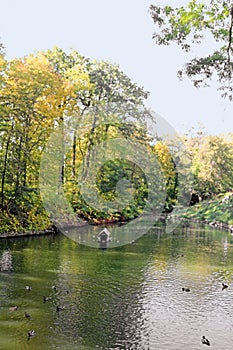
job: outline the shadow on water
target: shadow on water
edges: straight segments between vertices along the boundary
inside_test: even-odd
[[[233,339],[233,286],[232,282],[233,268],[233,236],[207,227],[193,226],[178,229],[171,234],[165,234],[162,228],[154,228],[146,235],[130,244],[112,249],[97,249],[78,244],[63,235],[15,239],[0,241],[0,349],[9,350],[31,349],[35,350],[54,349],[68,350],[85,349],[90,350],[94,349],[171,350],[184,349],[195,350],[203,348],[201,341],[203,334],[210,340],[212,349],[232,349]],[[31,330],[35,330],[36,334],[28,339],[27,333]],[[229,287],[222,291],[222,283],[226,283]],[[190,292],[183,291],[182,288],[189,288]],[[32,317],[25,317],[25,311]],[[31,286],[31,290],[27,290],[25,286]],[[18,310],[12,310],[15,305]]]

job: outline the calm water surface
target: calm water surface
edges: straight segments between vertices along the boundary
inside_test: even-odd
[[[132,244],[105,251],[77,244],[63,235],[0,241],[0,260],[3,271],[0,272],[0,349],[9,350],[61,350],[90,350],[94,349],[137,350],[196,350],[205,348],[200,341],[203,334],[210,340],[212,349],[233,349],[233,237],[229,234],[206,227],[178,228],[173,234],[165,234],[162,229],[155,229]],[[37,334],[28,340],[27,333],[33,328]],[[226,283],[230,286],[222,291],[222,282]],[[52,297],[50,301],[43,302],[43,296]],[[9,311],[11,306],[18,306],[17,311]],[[31,320],[24,317],[25,311],[31,315]],[[57,306],[65,307],[60,312],[55,311]],[[181,287],[190,288],[190,292],[183,292]],[[25,289],[25,285],[31,285],[31,292]],[[53,285],[57,286],[56,290],[51,289]]]

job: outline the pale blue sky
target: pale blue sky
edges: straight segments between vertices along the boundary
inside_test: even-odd
[[[150,97],[146,105],[164,118],[178,131],[185,131],[200,122],[204,125],[209,133],[225,133],[233,130],[233,103],[221,99],[215,88],[195,90],[189,80],[180,82],[175,74],[185,61],[185,56],[178,47],[159,47],[154,44],[152,38],[154,27],[148,11],[150,3],[158,3],[157,1],[137,0],[42,0],[38,1],[26,0],[1,0],[0,37],[5,45],[8,58],[20,57],[38,50],[48,49],[56,45],[66,50],[73,48],[82,54],[93,59],[105,59],[119,64],[122,70],[136,82],[150,91]],[[188,1],[160,0],[160,4],[172,3],[178,6]],[[207,44],[204,50],[210,49]]]

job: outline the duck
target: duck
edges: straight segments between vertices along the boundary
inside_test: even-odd
[[[25,317],[25,318],[30,319],[31,317],[31,315],[26,312],[24,313]]]
[[[56,291],[57,290],[57,286],[55,285],[54,284],[51,288]]]
[[[210,341],[204,336],[203,335],[201,342],[202,340],[202,344],[209,346],[210,346]]]
[[[43,301],[44,303],[51,300],[53,298],[49,297],[43,296]]]
[[[190,288],[184,288],[183,286],[182,291],[189,292],[190,292]]]
[[[57,306],[56,308],[56,312],[58,312],[63,310],[66,308],[63,306]]]
[[[222,290],[227,289],[225,288],[229,288],[227,287],[229,286],[224,283],[222,283]]]
[[[30,339],[30,337],[35,336],[33,335],[37,335],[36,334],[35,330],[30,330],[28,333],[28,339]]]
[[[26,285],[28,286],[25,286],[25,288],[27,291],[31,291],[32,287],[30,285]]]
[[[17,311],[18,309],[18,307],[16,306],[12,306],[14,307],[9,307],[9,311]]]

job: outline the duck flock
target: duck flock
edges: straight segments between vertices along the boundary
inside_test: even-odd
[[[203,345],[205,345],[210,346],[210,342],[209,339],[208,339],[204,336],[202,336],[201,341]],[[224,290],[228,288],[228,285],[224,283],[222,283],[222,290]],[[192,290],[189,288],[182,287],[182,291],[189,292]]]
[[[28,340],[32,337],[36,335],[36,331],[34,329],[27,331],[27,336]],[[10,306],[8,310],[14,312],[19,310],[18,306],[16,304],[15,306]],[[52,300],[52,297],[43,296],[43,303],[45,303]],[[59,312],[65,309],[65,307],[60,305],[57,305],[56,308],[56,312]],[[24,313],[24,317],[27,319],[31,319],[32,318],[31,314],[29,314],[26,310]],[[32,290],[32,286],[26,284],[25,289],[26,290],[29,292]],[[56,291],[57,290],[57,286],[55,285],[54,284],[51,288]],[[67,289],[66,294],[69,294],[69,292]]]
[[[13,270],[12,257],[9,251],[5,251],[0,259],[0,271],[9,271]],[[204,336],[202,336],[201,341],[203,345],[211,346],[210,345],[210,341]],[[28,339],[36,335],[36,331],[34,330],[29,330],[27,334]],[[43,302],[45,303],[53,299],[51,297],[43,296]],[[56,308],[56,312],[60,312],[60,311],[64,310],[64,306],[57,305]],[[9,311],[16,311],[18,310],[18,306],[14,305],[16,306],[13,306],[9,307]],[[190,292],[191,290],[192,289],[186,287],[182,287],[182,291],[185,292]],[[25,311],[24,315],[26,319],[31,319],[31,315],[27,312]],[[228,288],[228,284],[222,283],[222,290],[224,290]],[[32,288],[30,285],[26,285],[25,288],[28,292],[30,292]],[[51,288],[56,291],[58,286],[54,285]],[[66,293],[69,294],[69,290],[67,290]]]
[[[203,335],[201,339],[201,343],[204,345],[210,346],[210,341]],[[32,337],[36,335],[36,332],[33,328],[32,330],[29,330],[27,334],[28,340]],[[65,309],[65,307],[60,305],[57,305],[56,308],[56,312],[59,312]],[[53,299],[51,298],[53,297],[44,296],[43,297],[43,302],[45,303]],[[16,311],[18,310],[18,306],[14,305],[16,306],[13,306],[9,307],[9,311]],[[31,319],[31,315],[27,312],[25,311],[24,315],[26,319]],[[191,289],[186,287],[182,287],[182,291],[185,292],[191,292]],[[224,290],[228,288],[228,285],[224,283],[222,283],[222,290]],[[32,288],[30,285],[28,285],[24,288],[29,292],[30,292]],[[56,291],[57,290],[57,286],[55,285],[54,284],[51,288]],[[66,294],[69,294],[69,290],[68,291],[67,289]]]

